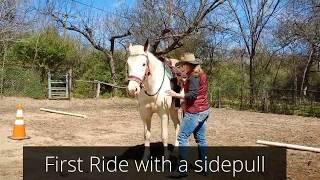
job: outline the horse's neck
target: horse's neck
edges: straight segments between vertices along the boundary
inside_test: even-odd
[[[162,62],[153,55],[154,54],[148,53],[149,63],[150,75],[149,75],[145,84],[146,89],[155,90],[155,88],[159,88],[159,87],[162,82],[164,70],[163,67],[164,69]]]

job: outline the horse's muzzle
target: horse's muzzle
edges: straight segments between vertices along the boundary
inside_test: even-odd
[[[129,81],[128,87],[127,88],[130,96],[137,96],[140,92],[141,89],[139,84],[135,81],[131,81],[133,80]]]

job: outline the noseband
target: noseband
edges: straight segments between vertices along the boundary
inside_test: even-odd
[[[149,96],[154,96],[159,93],[160,90],[164,82],[165,76],[165,65],[163,62],[163,67],[164,69],[162,82],[159,88],[156,92],[157,93],[152,94],[148,93],[144,87],[143,81],[144,82],[151,74],[151,73],[149,65],[149,58],[147,54],[137,54],[133,55],[129,55],[132,56],[145,56],[147,60],[146,63],[146,67],[144,75],[142,78],[142,79],[138,77],[133,75],[129,75],[128,78],[128,80],[136,81],[140,86],[141,89],[144,89],[145,94]]]

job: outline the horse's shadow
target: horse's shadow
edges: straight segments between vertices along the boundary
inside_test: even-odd
[[[145,149],[144,143],[139,145],[131,146],[132,147],[127,147],[119,157],[120,159],[131,160],[143,160],[143,157]],[[165,149],[162,142],[157,142],[153,143],[150,143],[150,159],[151,157],[156,158],[154,157],[161,158],[163,155],[164,157],[164,149]],[[169,159],[176,158],[173,153],[174,149],[174,147],[172,144],[168,144],[168,149],[171,155]]]

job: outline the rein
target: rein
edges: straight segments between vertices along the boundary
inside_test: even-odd
[[[132,80],[137,82],[138,83],[139,83],[141,89],[143,89],[146,95],[149,96],[153,96],[157,95],[160,91],[163,85],[165,77],[165,66],[164,62],[162,62],[164,71],[163,72],[163,76],[161,84],[159,88],[155,93],[151,94],[147,92],[147,91],[144,87],[143,81],[144,82],[147,78],[147,77],[151,75],[149,64],[149,59],[148,55],[144,54],[139,54],[135,55],[130,55],[133,56],[141,56],[141,55],[146,57],[147,59],[147,66],[145,70],[145,73],[143,79],[142,79],[138,77],[133,75],[129,75],[128,78],[128,80]]]

